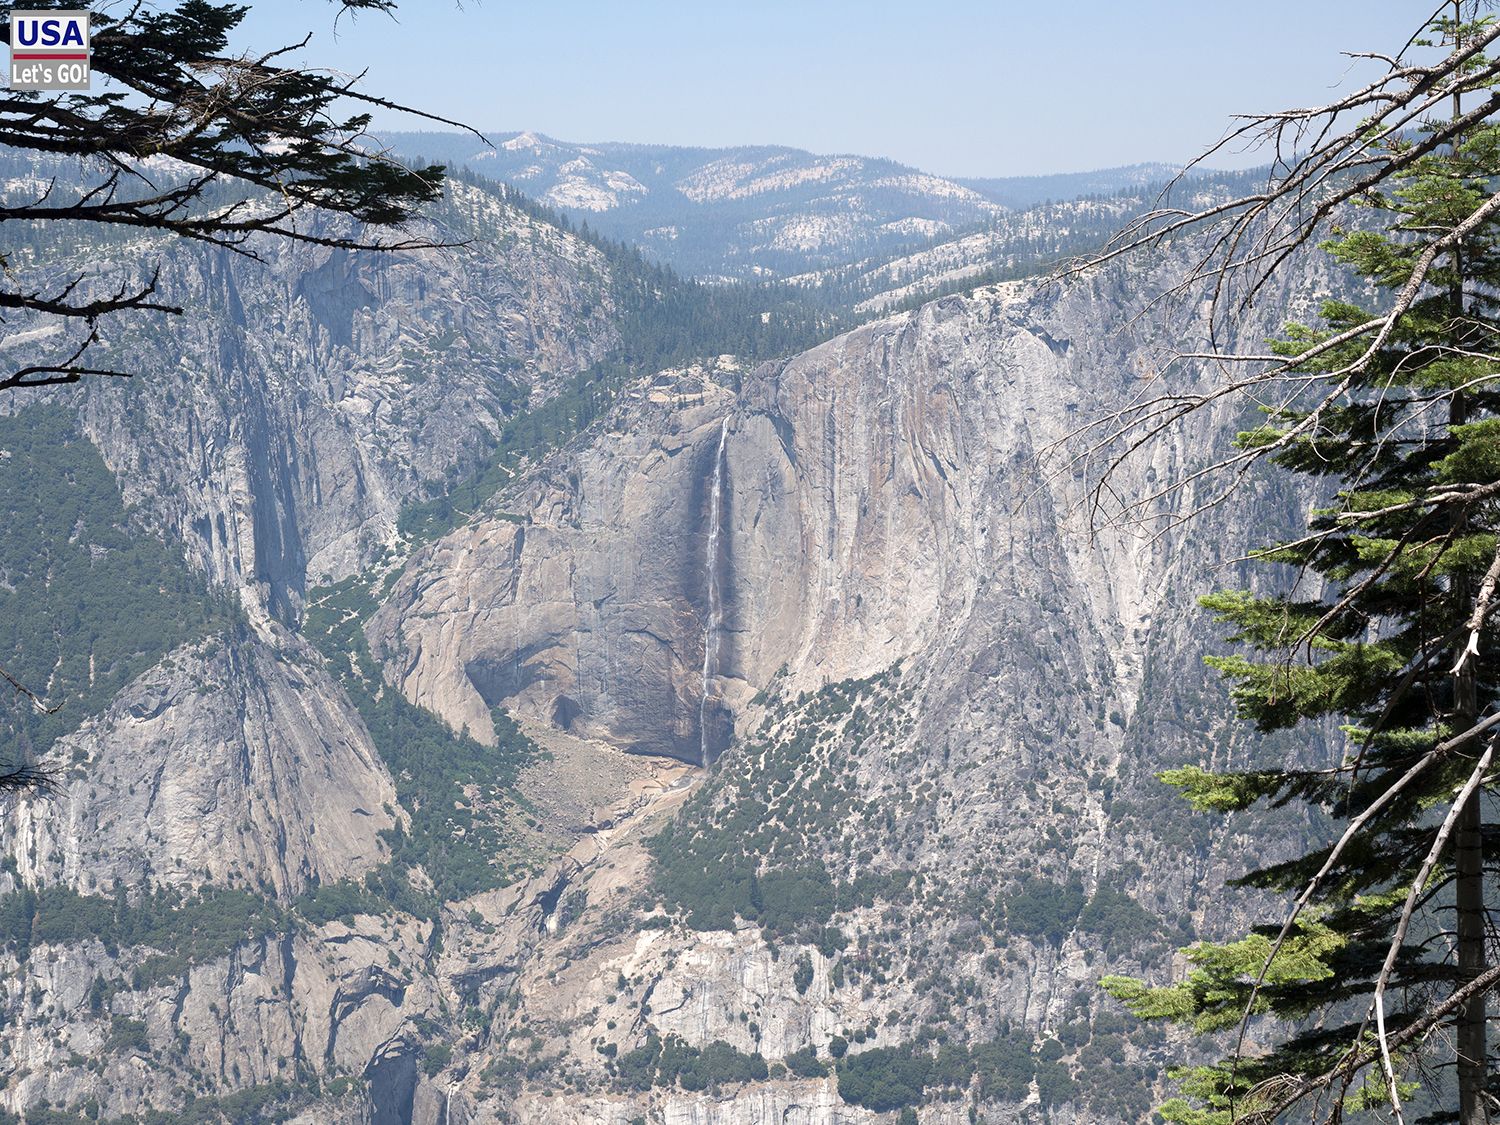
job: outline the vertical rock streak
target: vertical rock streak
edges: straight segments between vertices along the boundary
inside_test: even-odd
[[[718,559],[722,509],[722,473],[730,418],[727,414],[722,421],[715,457],[710,490],[710,513],[706,552],[707,618],[705,630],[700,709],[700,763],[705,770],[710,764],[710,753],[707,715],[711,677],[717,672],[719,637],[722,621],[722,594],[720,589]]]

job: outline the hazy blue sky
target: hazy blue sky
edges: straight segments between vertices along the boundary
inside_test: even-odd
[[[444,0],[404,0],[396,22],[379,15],[333,21],[332,6],[304,0],[255,0],[242,42],[264,47],[315,33],[304,60],[344,70],[368,69],[367,89],[496,131],[531,129],[574,141],[613,140],[701,145],[778,142],[817,151],[889,156],[936,173],[977,176],[1083,169],[1152,160],[1182,161],[1218,138],[1231,114],[1323,100],[1358,77],[1340,51],[1398,50],[1437,0],[1077,0],[1073,2],[820,0],[719,3],[655,0],[466,0],[462,8]],[[405,129],[424,126],[381,114],[377,123]]]

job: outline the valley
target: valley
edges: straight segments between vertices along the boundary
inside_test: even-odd
[[[1163,767],[1278,753],[1225,714],[1194,599],[1304,502],[1289,484],[1258,482],[1189,537],[1171,520],[1194,492],[1163,501],[1156,535],[1088,524],[1089,465],[1065,458],[1077,422],[1118,405],[1169,343],[1207,333],[1192,302],[1139,313],[1139,299],[1181,273],[1182,257],[1119,265],[1064,286],[1041,269],[1143,206],[1141,194],[1056,202],[1018,211],[929,176],[886,185],[952,211],[889,234],[804,246],[777,235],[778,286],[727,284],[724,259],[673,259],[603,238],[645,161],[681,161],[667,152],[590,154],[541,198],[576,211],[619,196],[588,229],[475,173],[456,177],[422,220],[442,247],[389,256],[267,244],[260,263],[202,246],[80,246],[124,276],[150,251],[189,320],[110,329],[100,345],[135,378],[14,394],[0,423],[0,486],[16,471],[34,418],[86,460],[107,522],[79,524],[78,559],[111,559],[119,537],[174,560],[109,579],[131,615],[168,579],[182,620],[107,681],[70,649],[61,664],[86,681],[43,757],[63,764],[57,794],[16,798],[0,819],[1,1120],[175,1124],[221,1119],[407,1125],[507,1122],[701,1125],[1137,1121],[1159,1097],[1174,1042],[1096,990],[1102,973],[1180,974],[1175,947],[1232,931],[1242,914],[1204,889],[1241,870],[1247,842],[1236,827],[1191,814],[1152,778]],[[883,162],[805,161],[775,152],[756,170],[679,171],[704,200],[759,206],[769,194],[895,175]],[[1131,486],[1189,472],[1244,421],[1226,406],[1162,443]],[[1309,262],[1277,297],[1310,308],[1334,280]],[[25,551],[5,562],[8,589],[44,580]],[[1259,850],[1290,846],[1307,828],[1290,815]],[[11,612],[7,666],[37,631]],[[494,159],[541,159],[530,137]],[[0,353],[37,329],[18,319]]]

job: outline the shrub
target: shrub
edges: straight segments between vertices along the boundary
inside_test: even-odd
[[[793,1074],[799,1077],[809,1078],[822,1077],[828,1073],[828,1066],[818,1058],[814,1049],[808,1046],[791,1053],[785,1057],[786,1068]]]
[[[933,1059],[907,1045],[898,1047],[878,1048],[845,1057],[838,1069],[838,1088],[840,1096],[845,1102],[883,1113],[919,1103],[932,1073]]]
[[[433,1043],[426,1047],[423,1054],[423,1068],[426,1074],[430,1077],[434,1076],[448,1066],[451,1061],[452,1053],[451,1046],[445,1043]]]
[[[1075,880],[1063,885],[1031,876],[1023,880],[1018,890],[1004,899],[1004,909],[1007,928],[1012,932],[1058,944],[1063,940],[1078,921],[1086,899],[1082,883]]]
[[[803,954],[798,959],[794,966],[793,977],[794,986],[799,994],[805,994],[812,984],[814,977],[814,969],[810,956]]]

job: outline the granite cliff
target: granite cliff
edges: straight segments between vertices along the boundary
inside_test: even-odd
[[[460,184],[444,221],[484,232],[478,245],[395,260],[295,251],[258,266],[174,249],[171,283],[200,316],[123,332],[109,346],[143,378],[50,395],[97,445],[144,528],[172,541],[211,583],[238,591],[243,621],[173,650],[53,751],[69,768],[57,797],[16,802],[0,826],[5,934],[0,1106],[106,1119],[152,1111],[427,1125],[512,1121],[737,1125],[890,1121],[907,1108],[922,1121],[1136,1121],[1159,1083],[1164,1042],[1102,1002],[1090,985],[1104,971],[1173,972],[1173,946],[1233,924],[1205,888],[1238,865],[1245,841],[1180,812],[1150,778],[1163,765],[1265,752],[1231,721],[1200,662],[1205,630],[1193,600],[1299,502],[1271,481],[1250,485],[1187,529],[1173,523],[1196,494],[1164,500],[1147,528],[1090,528],[1091,466],[1053,456],[1080,423],[1122,403],[1162,356],[1203,331],[1195,304],[1133,315],[1179,268],[1171,259],[1105,271],[1067,287],[1011,282],[868,323],[792,357],[762,364],[722,357],[626,380],[605,413],[555,449],[525,458],[473,515],[427,542],[399,531],[399,512],[484,466],[501,424],[607,353],[621,332],[610,265],[588,241]],[[1199,464],[1241,421],[1228,411],[1202,415],[1113,482],[1137,496]],[[493,853],[459,880],[443,865],[476,839]],[[1326,280],[1308,275],[1265,307],[1309,302]],[[488,744],[507,771],[480,775]]]
[[[725,363],[663,374],[632,389],[605,424],[497,497],[495,510],[414,556],[368,628],[390,684],[455,725],[482,732],[493,707],[637,753],[716,763],[667,836],[621,841],[610,864],[587,864],[570,879],[578,917],[491,997],[514,1013],[488,1028],[462,1087],[482,1106],[475,1120],[852,1121],[925,1100],[920,1120],[1007,1119],[1006,1100],[1056,1120],[1132,1118],[1150,1101],[1161,1043],[1141,1028],[1122,1031],[1088,986],[1108,965],[1164,970],[1171,945],[1229,921],[1199,889],[1235,866],[1238,842],[1173,809],[1150,776],[1165,765],[1257,751],[1224,715],[1201,667],[1202,629],[1193,600],[1219,569],[1291,510],[1296,498],[1257,485],[1187,529],[1172,519],[1198,501],[1191,491],[1164,502],[1145,527],[1092,533],[1087,514],[1088,468],[1038,457],[1127,395],[1162,347],[1162,323],[1125,321],[1135,293],[1169,279],[1171,266],[1114,271],[1064,290],[1016,283],[876,322],[788,361],[746,371]],[[935,1037],[979,1045],[1001,1038],[1041,1060],[1003,1097],[976,1062],[938,1099],[839,1101],[819,1068],[844,1051],[908,1052]],[[1229,413],[1202,416],[1113,483],[1128,496],[1185,473],[1240,423]],[[660,1077],[673,1042],[695,1059],[725,1050],[764,1060],[783,1075],[694,1098]],[[559,1095],[555,1082],[519,1081],[504,1061],[518,1054],[567,1062],[568,1087],[616,1086],[612,1097]],[[620,1079],[660,1042],[651,1093],[620,1096]],[[620,917],[622,879],[645,923]],[[789,915],[773,898],[817,899]]]

